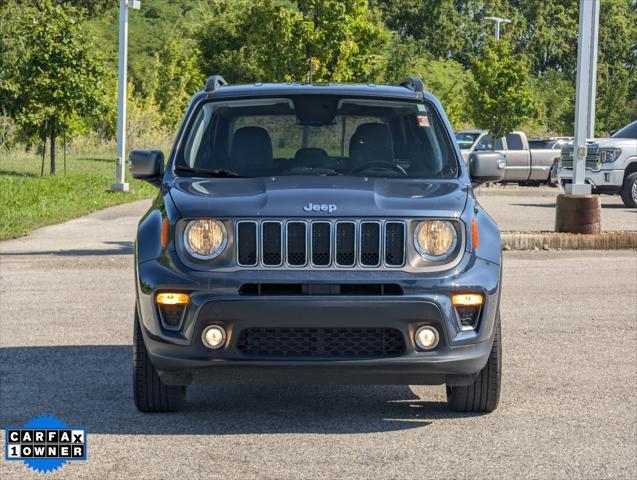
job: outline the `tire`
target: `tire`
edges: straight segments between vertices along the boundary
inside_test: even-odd
[[[486,366],[480,371],[471,385],[463,386],[446,387],[448,405],[452,411],[461,412],[488,413],[494,411],[497,407],[499,402],[501,385],[501,369],[502,355],[501,338],[500,315],[498,310],[495,329],[496,328],[494,340],[491,352]]]
[[[625,206],[631,208],[637,207],[637,172],[629,174],[625,179],[621,191],[621,197]]]
[[[186,386],[171,386],[163,383],[148,356],[141,330],[138,312],[135,308],[133,351],[133,376],[134,402],[139,411],[151,413],[174,412],[181,410],[185,406],[186,398]]]

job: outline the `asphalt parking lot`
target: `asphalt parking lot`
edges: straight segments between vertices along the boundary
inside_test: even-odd
[[[538,187],[494,186],[492,187],[482,187],[476,190],[478,200],[497,222],[503,231],[553,231],[555,227],[555,205],[557,195],[564,192],[561,188]],[[637,230],[637,209],[625,207],[619,195],[601,195],[601,226],[603,231],[616,231]]]
[[[226,479],[287,478],[421,478],[636,478],[637,472],[637,255],[636,251],[506,252],[504,260],[504,287],[502,301],[504,360],[503,392],[499,409],[491,415],[461,415],[448,412],[443,387],[395,386],[362,387],[202,386],[191,388],[188,411],[179,414],[151,415],[138,413],[133,405],[131,379],[133,288],[132,242],[136,222],[148,203],[140,202],[107,210],[64,224],[45,228],[21,239],[0,243],[0,426],[23,423],[36,415],[50,414],[89,428],[89,460],[63,466],[61,478],[222,478]],[[33,478],[32,472],[21,462],[0,462],[0,478]]]

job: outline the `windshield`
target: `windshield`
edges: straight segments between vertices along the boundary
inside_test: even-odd
[[[552,139],[543,139],[541,140],[528,140],[529,148],[532,149],[554,149],[559,148],[560,144],[558,140]]]
[[[461,150],[466,150],[470,149],[473,144],[480,134],[481,133],[472,133],[460,132],[455,134],[456,140]]]
[[[283,98],[273,98],[208,102],[202,105],[186,129],[185,140],[177,154],[174,170],[180,175],[198,175],[244,177],[295,175],[336,175],[423,178],[452,178],[457,176],[458,165],[450,142],[440,119],[433,108],[421,103],[341,97],[324,95],[300,95]]]
[[[637,139],[637,121],[635,121],[630,124],[624,127],[615,133],[610,137],[614,138],[622,138]]]

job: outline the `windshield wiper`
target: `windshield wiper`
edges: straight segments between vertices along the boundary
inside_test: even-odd
[[[228,177],[238,178],[242,176],[233,171],[225,169],[198,169],[182,166],[177,166],[174,170],[178,171],[191,173],[195,175],[214,177],[221,178]]]

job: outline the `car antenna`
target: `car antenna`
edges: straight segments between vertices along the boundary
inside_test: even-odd
[[[308,83],[311,84],[312,82],[312,59],[311,55],[308,59]]]

